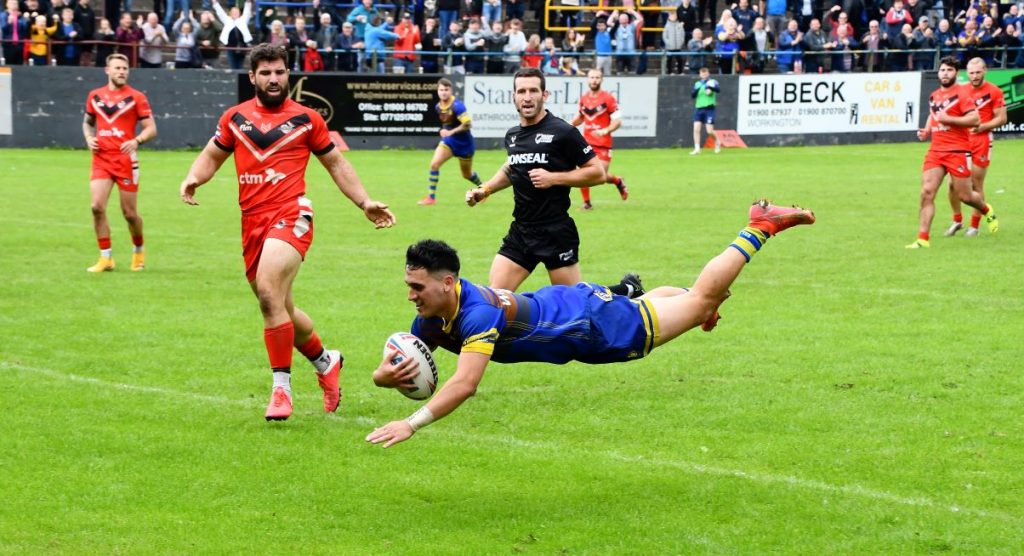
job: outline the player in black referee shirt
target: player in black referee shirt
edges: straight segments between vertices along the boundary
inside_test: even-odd
[[[520,117],[520,125],[512,127],[506,134],[504,141],[508,155],[507,161],[491,179],[466,193],[467,204],[472,207],[494,193],[512,185],[514,194],[513,222],[492,264],[489,278],[491,287],[515,291],[539,263],[545,264],[552,285],[574,285],[582,280],[579,264],[579,235],[574,221],[569,215],[571,187],[595,186],[606,182],[605,170],[593,151],[576,128],[543,108],[548,95],[544,74],[537,68],[523,68],[514,74],[514,102]],[[613,293],[635,297],[643,293],[639,278],[634,274],[627,274],[619,284],[610,288]]]

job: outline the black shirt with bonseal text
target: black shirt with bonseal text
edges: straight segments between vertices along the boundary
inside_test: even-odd
[[[521,223],[548,223],[567,218],[570,205],[570,187],[556,186],[545,189],[536,188],[530,180],[529,171],[537,167],[552,172],[570,171],[582,166],[596,156],[577,128],[548,112],[538,123],[530,126],[516,126],[509,129],[504,139],[507,152],[508,175],[514,191],[514,219]]]

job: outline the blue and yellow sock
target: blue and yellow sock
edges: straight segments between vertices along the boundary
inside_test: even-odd
[[[483,183],[482,182],[477,173],[477,172],[474,171],[470,178],[467,179],[472,182],[475,185],[479,186]]]
[[[428,187],[428,195],[430,199],[436,199],[436,192],[439,179],[439,170],[431,170],[430,173]]]
[[[765,232],[752,227],[747,227],[739,232],[738,236],[730,246],[740,252],[745,258],[748,263],[751,259],[751,256],[761,249],[761,247],[765,244],[769,237]]]

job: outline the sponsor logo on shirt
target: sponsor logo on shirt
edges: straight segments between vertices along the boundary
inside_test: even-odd
[[[266,184],[275,185],[285,178],[287,174],[277,172],[272,168],[268,168],[264,174],[254,174],[244,173],[238,176],[239,184],[244,185],[259,185]]]
[[[535,135],[535,140],[537,144],[552,143],[553,138],[553,134],[543,134],[539,133]]]
[[[508,156],[508,165],[534,164],[547,164],[548,160],[547,153],[520,153],[518,154],[512,154]]]
[[[101,137],[114,137],[119,138],[125,136],[125,132],[116,127],[112,127],[109,129],[102,129],[98,130],[97,135]]]

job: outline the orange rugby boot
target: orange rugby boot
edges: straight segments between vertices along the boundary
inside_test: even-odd
[[[436,203],[436,198],[433,198],[429,196],[428,196],[417,202],[418,205],[422,206],[426,206],[435,205]]]
[[[620,178],[620,183],[616,186],[622,200],[623,201],[628,200],[629,194],[629,190],[624,180],[625,179]]]
[[[341,396],[339,384],[339,377],[343,362],[340,351],[336,350],[330,350],[327,352],[330,359],[330,365],[327,372],[323,374],[317,373],[318,382],[323,392],[323,403],[325,412],[332,413],[336,411],[339,405]]]
[[[287,419],[292,413],[293,409],[291,395],[281,386],[273,388],[271,399],[265,414],[266,421],[277,420],[282,421]]]
[[[101,256],[98,260],[97,263],[92,266],[87,268],[87,272],[96,273],[111,271],[115,270],[115,264],[113,259]]]
[[[784,230],[794,226],[815,223],[815,217],[812,211],[797,206],[787,207],[781,207],[773,205],[766,199],[760,199],[754,203],[749,212],[750,221],[749,226],[765,232],[770,236],[774,236]]]
[[[145,266],[145,256],[144,252],[136,252],[132,254],[131,270],[134,272],[144,270]]]

